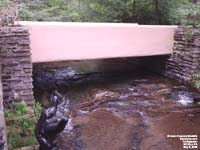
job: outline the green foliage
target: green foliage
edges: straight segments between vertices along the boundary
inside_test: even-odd
[[[171,22],[176,24],[189,25],[193,26],[194,27],[200,27],[200,2],[198,2],[195,4],[192,3],[188,0],[186,0],[181,4],[178,5],[180,6],[176,8],[178,9],[174,9],[173,14],[176,14],[171,17]]]
[[[35,102],[33,105],[34,117],[35,115],[36,120],[38,120],[40,116],[42,109],[41,104],[39,102]]]
[[[198,73],[193,76],[194,82],[194,86],[198,89],[200,90],[200,72]]]
[[[200,80],[196,80],[195,83],[195,87],[198,89],[200,89]]]
[[[21,115],[23,115],[27,110],[27,105],[22,103],[14,103],[15,113],[20,116]]]
[[[191,25],[195,27],[200,27],[200,2],[196,3],[192,3],[191,0],[135,0],[21,0],[15,2],[15,6],[18,8],[20,20],[45,21],[62,21],[95,22],[133,22],[141,24],[174,24]],[[10,6],[9,0],[4,0],[0,2],[0,6]]]
[[[2,0],[4,1],[0,1],[0,26],[7,26],[12,25],[15,23],[13,22],[17,20],[17,10],[14,5],[15,4],[7,0]]]
[[[9,7],[11,4],[11,2],[7,0],[1,0],[0,3],[0,8]]]
[[[22,0],[16,3],[19,10],[19,17],[23,20],[49,21],[71,21],[94,22],[136,22],[142,24],[164,24],[175,23],[177,19],[175,12],[176,12],[177,8],[181,8],[187,4],[188,0],[175,0],[177,1],[171,0],[28,0]]]
[[[13,109],[5,110],[5,116],[7,128],[8,145],[9,149],[15,149],[13,148],[28,146],[37,144],[37,142],[35,138],[34,131],[35,125],[39,116],[41,109],[41,108],[40,104],[36,103],[33,105],[33,109],[32,107],[28,107],[26,104],[20,103],[14,103],[14,105]]]
[[[63,0],[48,0],[48,5],[51,7],[60,6],[60,7],[64,5],[65,3],[65,1]]]

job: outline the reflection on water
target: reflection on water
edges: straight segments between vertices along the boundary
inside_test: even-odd
[[[170,80],[160,77],[144,76],[146,77],[139,77],[126,80],[102,83],[72,88],[64,91],[65,97],[69,100],[69,104],[60,106],[60,110],[65,117],[70,117],[70,120],[64,132],[60,135],[59,140],[60,149],[63,150],[179,150],[183,149],[183,145],[178,138],[171,139],[166,137],[169,135],[199,135],[200,131],[200,109],[198,105],[193,104],[193,99],[197,94],[186,87]],[[62,111],[66,109],[66,113]],[[69,108],[65,109],[68,105]]]

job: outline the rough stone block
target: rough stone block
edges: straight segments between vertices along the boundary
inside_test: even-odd
[[[33,101],[33,96],[31,96],[32,92],[29,91],[29,97],[22,95],[27,92],[23,91],[28,89],[32,90],[33,86],[32,85],[32,65],[30,49],[30,44],[28,28],[23,26],[18,26],[16,27],[1,27],[0,30],[0,56],[2,64],[2,78],[4,94],[4,102],[7,106],[8,103],[6,103],[16,99],[26,102],[30,103],[31,97]]]
[[[200,29],[194,29],[191,27],[179,27],[176,32],[175,34],[174,41],[175,39],[174,49],[174,53],[166,62],[165,70],[163,73],[164,75],[169,77],[174,78],[183,82],[186,82],[192,80],[193,76],[193,74],[197,72],[200,68],[200,42]]]

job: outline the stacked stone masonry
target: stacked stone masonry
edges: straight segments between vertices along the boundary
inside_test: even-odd
[[[2,90],[1,75],[1,65],[0,66],[0,150],[4,150],[8,149],[6,147],[6,139],[5,124],[4,116],[3,107],[3,95]],[[1,64],[1,62],[0,63]]]
[[[1,27],[0,30],[0,58],[2,65],[1,76],[2,80],[3,90],[4,105],[5,107],[9,107],[12,103],[13,102],[25,102],[29,104],[33,103],[32,78],[32,64],[31,60],[30,43],[28,28],[24,27],[17,26],[15,27]]]
[[[164,75],[180,81],[187,82],[192,80],[195,74],[199,71],[200,67],[200,29],[195,29],[191,27],[179,27],[176,31],[174,39],[174,51],[172,56],[165,62],[165,66]]]

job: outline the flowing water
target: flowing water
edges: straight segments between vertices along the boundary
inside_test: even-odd
[[[142,76],[115,81],[77,86],[63,91],[66,100],[65,104],[61,104],[59,114],[69,118],[69,121],[64,131],[58,138],[59,145],[61,150],[176,150],[189,149],[193,146],[194,149],[200,149],[199,141],[195,138],[200,135],[200,106],[193,103],[194,99],[198,94],[187,87],[171,80],[158,76]],[[186,139],[184,143],[180,138],[182,136],[188,137],[193,135],[194,139]],[[192,145],[187,143],[188,140],[193,141]],[[195,147],[197,143],[198,148]]]

